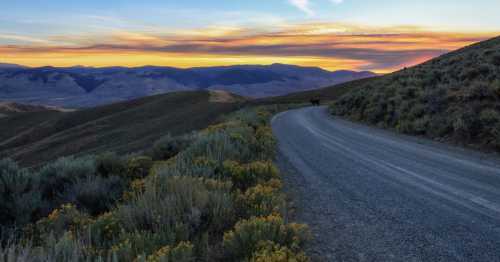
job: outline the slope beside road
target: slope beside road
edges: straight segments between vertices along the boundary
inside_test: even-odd
[[[281,167],[292,173],[287,182],[297,195],[298,221],[309,223],[315,236],[311,246],[311,254],[327,261],[500,261],[500,162],[494,157],[417,138],[404,136],[330,117],[325,107],[296,109],[275,116],[272,125],[279,142]]]

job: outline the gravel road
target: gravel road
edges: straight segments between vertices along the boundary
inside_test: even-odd
[[[311,256],[324,261],[500,261],[500,163],[496,157],[445,145],[422,139],[400,135],[331,117],[324,106],[287,111],[276,116],[271,124],[279,142],[280,151],[279,164],[289,175],[284,179],[295,195],[297,210],[297,220],[310,224],[314,237],[310,249]]]

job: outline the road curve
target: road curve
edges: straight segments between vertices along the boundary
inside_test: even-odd
[[[331,117],[324,106],[287,111],[276,116],[272,122],[273,130],[279,142],[281,167],[289,174],[285,180],[297,196],[297,220],[310,224],[314,237],[310,252],[326,261],[500,261],[500,162],[494,157],[417,138],[404,136]]]

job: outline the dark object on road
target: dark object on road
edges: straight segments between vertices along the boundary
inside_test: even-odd
[[[320,106],[321,104],[321,100],[318,98],[311,98],[311,99],[310,101],[313,106]]]

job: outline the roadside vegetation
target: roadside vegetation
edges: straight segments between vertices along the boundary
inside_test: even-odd
[[[303,250],[309,235],[307,226],[288,222],[287,201],[282,189],[281,174],[273,163],[276,144],[269,125],[270,117],[282,108],[273,106],[242,109],[229,115],[224,120],[201,131],[180,135],[166,135],[141,155],[122,155],[108,153],[76,158],[61,158],[38,169],[22,168],[8,158],[0,161],[0,218],[2,239],[0,250],[0,261],[255,261],[268,262],[309,261]]]
[[[442,141],[451,142],[483,149],[500,151],[500,38],[496,38],[453,52],[425,63],[421,65],[384,76],[362,81],[358,86],[334,102],[330,108],[332,114],[375,125],[384,128],[391,128],[403,133],[423,136]]]

